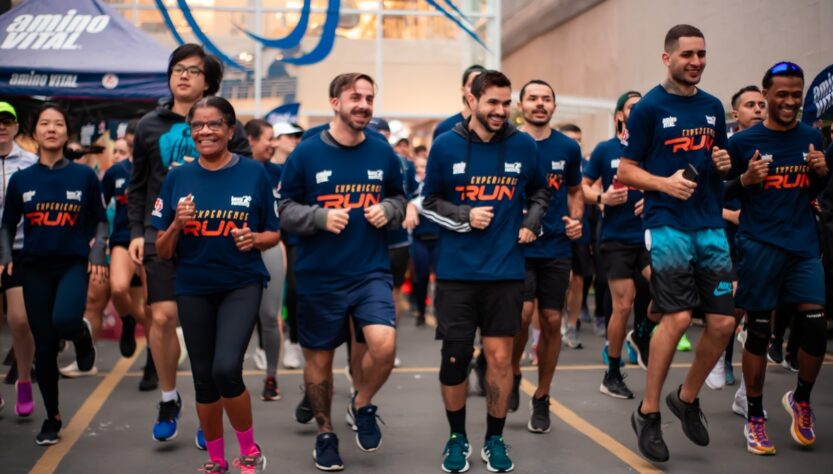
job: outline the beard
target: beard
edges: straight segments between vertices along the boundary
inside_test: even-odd
[[[672,76],[675,81],[679,83],[684,84],[688,86],[695,86],[699,83],[702,76],[702,68],[700,74],[697,79],[693,81],[687,78],[684,70],[680,72],[672,71]]]
[[[483,113],[478,110],[474,114],[475,118],[488,130],[493,133],[498,131],[502,128],[506,121],[507,117],[502,117],[503,121],[498,128],[493,128],[490,123],[488,119],[489,115]],[[497,117],[496,115],[492,115],[493,117]]]
[[[363,131],[366,127],[372,117],[372,113],[366,109],[355,108],[349,111],[341,110],[339,112],[339,116],[342,122],[355,131]],[[366,115],[367,119],[363,124],[355,121],[352,116],[357,113]]]

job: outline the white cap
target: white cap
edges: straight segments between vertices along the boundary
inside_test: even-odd
[[[302,133],[303,131],[302,129],[288,122],[280,122],[273,124],[274,136],[278,137],[282,135],[290,135]]]

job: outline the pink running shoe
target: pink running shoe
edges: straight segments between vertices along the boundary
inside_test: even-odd
[[[15,385],[16,386],[17,398],[15,408],[16,414],[21,417],[28,417],[33,413],[35,404],[32,395],[32,382],[25,382],[17,381]]]

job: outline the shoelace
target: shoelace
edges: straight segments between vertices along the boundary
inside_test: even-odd
[[[511,446],[504,442],[500,441],[491,443],[491,445],[489,449],[490,453],[490,457],[497,455],[497,457],[508,457],[507,453],[511,450]]]
[[[197,472],[214,473],[218,473],[223,472],[222,465],[221,463],[208,462],[203,465]]]
[[[765,429],[765,424],[761,421],[750,421],[749,424],[751,427],[753,436],[758,444],[765,445],[769,445],[769,441],[768,436]]]
[[[258,462],[259,456],[241,456],[233,461],[233,466],[241,469],[241,473],[254,473],[256,469]]]
[[[814,419],[814,415],[811,407],[808,402],[795,402],[799,412],[799,426],[803,429],[811,429],[813,424]]]
[[[364,416],[359,416],[359,411],[354,408],[352,410],[354,417],[355,422],[359,430],[370,429],[372,425],[371,424],[373,419],[379,420],[382,424],[386,426],[386,424],[381,417],[381,416],[374,412],[372,417]]]
[[[695,421],[697,418],[704,426],[708,427],[708,422],[703,411],[699,408],[699,404],[697,405],[686,405],[685,410],[685,417],[690,421]]]
[[[178,408],[176,401],[170,401],[168,402],[161,402],[159,405],[159,409],[158,422],[168,422],[174,420]]]
[[[466,449],[466,442],[463,441],[462,438],[453,438],[451,443],[448,444],[446,451],[449,456],[460,454],[458,455],[464,456]]]
[[[320,444],[320,451],[322,455],[330,455],[337,456],[338,454],[337,448],[338,446],[337,440],[333,438],[334,439],[327,439]]]

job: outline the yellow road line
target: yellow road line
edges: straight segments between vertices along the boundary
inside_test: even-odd
[[[589,438],[594,442],[621,460],[637,472],[644,473],[659,473],[664,472],[620,443],[614,438],[599,429],[562,404],[551,398],[550,403],[550,411],[567,424]],[[522,379],[520,388],[529,396],[533,396],[536,387],[526,379]]]
[[[69,423],[62,431],[61,442],[48,448],[33,467],[29,474],[40,474],[53,473],[67,454],[78,440],[121,380],[127,374],[130,367],[145,347],[146,341],[142,339],[137,341],[137,347],[133,356],[129,359],[125,358],[120,359],[114,367],[87,398],[72,418]]]

